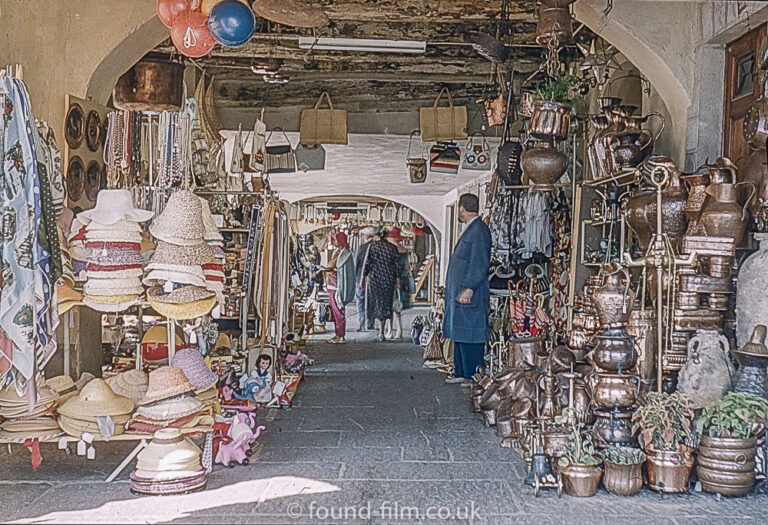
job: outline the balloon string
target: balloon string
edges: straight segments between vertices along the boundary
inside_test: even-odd
[[[191,27],[188,27],[185,34],[183,42],[186,48],[191,48],[196,46],[197,40],[194,32]]]

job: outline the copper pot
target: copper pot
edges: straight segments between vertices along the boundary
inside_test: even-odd
[[[533,110],[529,126],[529,136],[543,140],[563,140],[568,138],[571,118],[571,106],[551,101],[536,101],[533,106]]]
[[[734,239],[736,246],[741,246],[747,225],[747,208],[755,193],[755,184],[742,182],[734,184],[714,184],[707,187],[706,192],[712,199],[708,200],[701,212],[699,222],[705,234],[709,236],[729,237]],[[738,193],[737,188],[741,185],[750,186],[752,190],[744,207],[738,203]]]
[[[610,493],[619,496],[631,496],[635,494],[642,488],[643,482],[642,470],[643,462],[639,463],[627,465],[622,465],[614,463],[608,461],[604,461],[604,473],[602,481],[604,487]]]
[[[646,462],[648,485],[652,490],[668,493],[680,493],[688,491],[689,480],[694,464],[693,449],[681,444],[678,451],[657,451],[651,446],[646,449],[647,458]]]
[[[684,207],[684,211],[689,223],[687,233],[692,235],[696,233],[696,225],[698,221],[699,215],[704,205],[707,196],[706,189],[710,182],[710,176],[708,172],[706,173],[694,173],[680,176],[685,183],[688,189],[688,197]]]
[[[623,328],[604,329],[594,336],[598,343],[592,352],[592,361],[601,369],[608,372],[614,372],[629,371],[633,370],[637,361],[637,354],[634,347],[634,342]]]
[[[599,486],[602,475],[602,471],[599,465],[588,465],[575,463],[571,463],[562,470],[562,475],[565,492],[571,496],[578,497],[590,497],[595,495]]]
[[[600,319],[595,315],[584,312],[574,312],[572,326],[590,332],[596,332],[600,327]]]
[[[553,349],[550,358],[553,373],[558,373],[568,371],[577,363],[574,354],[564,345],[559,345]]]
[[[184,65],[178,62],[160,61],[144,59],[138,62],[119,78],[113,90],[113,102],[115,107],[122,110],[145,111],[170,111],[179,110],[184,100]]]
[[[499,437],[505,438],[513,434],[513,419],[509,416],[503,416],[497,418],[496,423],[496,435]]]
[[[628,408],[635,404],[639,390],[639,381],[637,376],[632,375],[601,373],[595,373],[596,381],[592,391],[592,398],[594,403],[598,406],[604,408]]]
[[[496,425],[497,411],[496,409],[483,409],[482,412],[483,416],[484,424],[489,427]]]
[[[544,338],[520,338],[509,341],[509,349],[508,353],[507,366],[518,369],[530,368],[536,366],[537,362],[536,355],[544,352]]]
[[[593,337],[593,333],[585,331],[581,329],[574,329],[569,332],[568,339],[568,347],[575,350],[585,351],[587,347],[592,341]]]
[[[587,391],[586,383],[583,380],[577,379],[574,381],[573,392],[573,407],[577,420],[583,424],[590,425],[594,422],[595,417],[591,409],[591,399]]]
[[[733,438],[715,438],[705,435],[701,437],[697,465],[697,474],[703,487],[706,491],[728,496],[743,496],[751,490],[755,482],[755,470],[756,438],[739,439]]]
[[[551,427],[542,434],[543,446],[544,452],[552,458],[559,458],[565,456],[567,452],[568,439],[570,432],[568,428],[564,427]]]
[[[498,390],[498,387],[494,384],[489,387],[484,393],[482,398],[480,402],[480,406],[482,410],[494,409],[498,408],[501,402],[501,396]]]
[[[594,301],[602,327],[626,324],[633,308],[634,301],[630,286],[631,278],[628,270],[612,262],[607,268],[607,272],[604,278],[605,284],[594,293]]]
[[[658,166],[666,168],[669,174],[669,181],[662,191],[662,223],[664,232],[669,236],[674,246],[678,246],[680,240],[686,229],[686,220],[683,211],[688,197],[686,189],[682,185],[680,179],[682,172],[678,170],[673,161],[667,157],[657,156],[652,156],[643,163],[649,171]],[[625,212],[627,223],[637,236],[642,250],[646,251],[656,230],[656,189],[648,189],[627,200],[625,204]]]
[[[616,167],[622,170],[632,169],[638,166],[644,159],[652,149],[653,143],[653,136],[646,130],[628,130],[617,134],[611,139],[610,148]]]
[[[757,190],[756,198],[752,199],[748,207],[750,214],[754,217],[758,216],[761,202],[768,199],[768,157],[764,144],[763,147],[752,152],[745,166],[741,171],[741,179],[745,182],[752,182],[755,186]]]
[[[567,155],[559,151],[552,145],[542,141],[537,147],[527,149],[523,154],[521,158],[521,163],[524,175],[528,177],[530,185],[549,187],[558,181],[568,168],[569,162]]]
[[[600,447],[615,446],[622,446],[633,447],[637,445],[637,441],[632,434],[632,426],[631,417],[634,410],[615,410],[595,409],[593,413],[595,417],[595,421],[592,432],[593,439],[596,445]]]

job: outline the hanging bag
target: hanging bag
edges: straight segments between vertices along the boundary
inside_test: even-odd
[[[380,207],[375,205],[370,205],[368,212],[368,220],[372,222],[378,222],[382,220],[382,215]]]
[[[306,144],[300,143],[296,148],[294,154],[297,168],[303,172],[325,170],[326,151],[321,144]]]
[[[266,159],[266,171],[271,174],[276,173],[291,173],[296,171],[296,163],[293,149],[287,136],[281,128],[274,128],[270,133],[266,141]],[[286,142],[285,144],[269,144],[275,131],[282,134]]]
[[[450,143],[440,142],[430,148],[430,171],[436,173],[441,173],[455,175],[458,173],[461,158],[460,155],[460,150],[455,143]]]
[[[229,173],[234,174],[240,174],[244,172],[244,158],[242,134],[242,122],[238,126],[238,130],[235,136]]]
[[[313,109],[305,109],[301,111],[300,132],[300,144],[348,144],[347,129],[347,111],[334,109],[328,92],[323,92]],[[324,97],[327,99],[329,109],[319,109]]]
[[[414,135],[420,134],[419,129],[411,132],[409,139],[407,155],[406,156],[406,165],[411,183],[423,183],[426,181],[427,173],[427,160],[424,156],[424,152],[423,141],[421,148],[422,148],[421,153],[418,157],[411,157],[411,147]]]
[[[471,136],[466,145],[463,157],[462,168],[470,170],[490,171],[491,167],[490,151],[485,136],[482,132],[476,132]],[[482,138],[482,142],[475,143],[474,138],[479,134]]]
[[[424,141],[430,141],[463,140],[467,138],[467,106],[454,106],[452,98],[447,88],[443,88],[437,97],[432,107],[420,107],[420,124],[422,139]],[[438,106],[443,93],[447,95],[449,106],[444,108]]]
[[[395,222],[397,217],[397,209],[393,202],[387,202],[384,207],[382,213],[382,218],[383,222]]]

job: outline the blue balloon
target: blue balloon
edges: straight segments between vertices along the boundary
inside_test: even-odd
[[[255,30],[255,15],[249,6],[238,0],[224,0],[213,7],[210,12],[208,22],[210,32],[216,41],[227,47],[238,47],[247,43],[251,38]]]

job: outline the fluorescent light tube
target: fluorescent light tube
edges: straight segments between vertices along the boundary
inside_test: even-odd
[[[385,53],[424,53],[426,48],[426,42],[414,41],[400,41],[373,39],[322,38],[306,37],[299,37],[299,48],[304,49],[342,51],[376,52]]]

